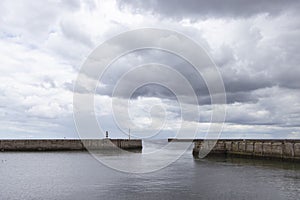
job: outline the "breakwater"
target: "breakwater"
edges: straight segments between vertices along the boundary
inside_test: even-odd
[[[291,160],[300,161],[300,140],[252,140],[248,139],[244,140],[225,139],[221,139],[216,142],[212,150],[209,154],[221,154],[237,156],[250,157],[272,158],[276,158],[286,160]],[[194,156],[198,156],[201,148],[205,148],[203,140],[193,140],[194,144],[193,153]]]
[[[93,150],[118,149],[118,148],[127,150],[142,149],[142,140],[136,139],[81,139],[83,140],[77,139],[44,139],[22,140],[24,139],[18,140],[14,140],[16,139],[11,140],[7,139],[8,140],[0,140],[0,151],[51,151],[86,150]]]

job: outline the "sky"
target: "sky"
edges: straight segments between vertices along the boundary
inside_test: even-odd
[[[218,68],[224,83],[226,94],[226,118],[220,138],[300,138],[300,39],[300,16],[299,12],[300,2],[295,0],[250,1],[244,0],[213,1],[191,0],[186,1],[172,0],[127,1],[111,0],[107,1],[87,0],[57,0],[33,1],[1,0],[0,8],[0,138],[79,138],[74,120],[73,101],[73,91],[79,72],[89,55],[102,43],[124,32],[142,28],[155,28],[172,30],[187,36],[202,46]],[[114,61],[100,81],[95,94],[95,113],[102,130],[108,130],[111,137],[128,137],[127,132],[130,127],[132,137],[147,138],[161,138],[174,137],[179,129],[188,132],[195,127],[199,127],[197,137],[203,137],[209,128],[212,111],[211,98],[203,77],[196,76],[191,65],[178,56],[156,49],[145,49],[127,54]],[[144,78],[159,77],[169,80],[184,98],[181,102],[168,88],[158,85],[147,85],[137,88],[129,99],[121,93],[113,97],[112,92],[117,82],[128,70],[141,65],[154,62],[169,66],[177,70],[189,81],[196,93],[198,102],[192,103],[182,84],[167,74],[150,67],[146,74],[144,70],[137,76],[131,77],[123,86],[124,91]],[[121,121],[128,115],[134,126],[114,123],[116,112]],[[153,39],[151,35],[144,35],[123,42],[120,47],[140,39]],[[197,108],[200,113],[200,117],[193,117]],[[188,113],[181,117],[182,109]],[[107,52],[114,51],[108,47]]]

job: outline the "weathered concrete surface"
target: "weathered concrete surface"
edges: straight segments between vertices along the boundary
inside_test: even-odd
[[[142,140],[135,139],[131,140],[125,139],[87,139],[83,140],[75,139],[47,139],[45,140],[0,140],[0,150],[3,151],[55,151],[78,150],[83,150],[90,149],[88,150],[115,149],[119,148],[124,149],[142,149]]]
[[[300,140],[249,140],[251,139],[243,140],[226,140],[222,139],[217,141],[211,152],[208,154],[221,154],[241,156],[255,157],[276,158],[290,160],[300,161]],[[203,147],[203,140],[194,140],[194,144],[193,155],[198,156],[200,151]]]
[[[184,139],[172,138],[168,138],[168,142],[192,142],[196,140],[193,139]]]

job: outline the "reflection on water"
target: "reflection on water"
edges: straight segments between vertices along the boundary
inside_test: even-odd
[[[229,182],[226,183],[222,182],[227,185],[237,190],[243,191],[247,196],[243,197],[246,199],[251,199],[255,197],[255,195],[260,199],[300,199],[300,163],[296,162],[285,162],[277,160],[269,160],[257,159],[243,158],[220,156],[210,156],[204,159],[195,159],[195,164],[201,167],[206,166],[214,167],[216,171],[222,170],[221,176]]]
[[[300,199],[300,173],[299,164],[293,163],[285,163],[277,161],[270,161],[220,157],[216,158],[194,159],[190,149],[181,158],[167,167],[153,173],[139,174],[122,173],[101,164],[86,152],[52,152],[36,153],[10,152],[0,153],[0,199],[114,199],[168,199],[172,200],[191,199]],[[157,156],[156,160],[141,159],[142,153],[132,154],[131,164],[146,168],[149,162],[158,162],[173,154],[162,154]],[[126,155],[108,152],[102,154],[117,163],[124,163],[129,161]],[[143,154],[162,147],[164,143],[146,143]]]
[[[256,158],[245,158],[233,156],[217,155],[210,155],[212,156],[207,156],[206,159],[207,161],[216,162],[220,162],[225,164],[227,163],[230,165],[239,165],[241,166],[246,165],[251,166],[262,167],[271,168],[269,169],[275,168],[289,170],[300,170],[300,162],[298,161],[284,161],[277,159]]]

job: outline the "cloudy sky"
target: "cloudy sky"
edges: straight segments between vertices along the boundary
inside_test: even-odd
[[[194,40],[204,48],[217,66],[223,79],[227,98],[226,108],[227,114],[221,137],[246,138],[300,138],[300,24],[300,2],[295,0],[249,1],[243,0],[213,1],[191,0],[187,1],[171,0],[128,1],[60,0],[39,1],[27,0],[23,1],[1,0],[0,5],[0,138],[78,138],[73,117],[73,88],[82,65],[95,48],[107,40],[123,32],[141,28],[162,28],[179,32]],[[204,136],[210,124],[212,107],[210,97],[204,79],[194,75],[193,67],[186,61],[173,54],[155,49],[145,49],[122,56],[113,62],[100,81],[95,94],[95,112],[99,123],[103,130],[109,130],[111,137],[127,137],[122,131],[127,132],[129,127],[134,135],[146,138],[153,137],[172,137],[180,127],[187,132],[195,126],[199,126],[198,138]],[[157,85],[149,85],[138,87],[129,100],[122,92],[116,96],[111,95],[115,85],[126,71],[146,63],[161,63],[177,70],[189,81],[197,95],[197,104],[190,102],[189,95],[185,94],[178,81],[172,81],[185,98],[181,103],[169,88]],[[135,84],[144,77],[159,77],[172,80],[167,74],[149,66],[149,70],[127,80],[123,90],[126,94],[126,87]],[[127,115],[135,126],[131,127],[122,124],[118,127],[114,120],[116,112],[121,119]],[[136,37],[119,45],[125,45],[141,38]],[[191,113],[182,118],[180,109]],[[193,115],[198,108],[200,112],[199,118]]]

